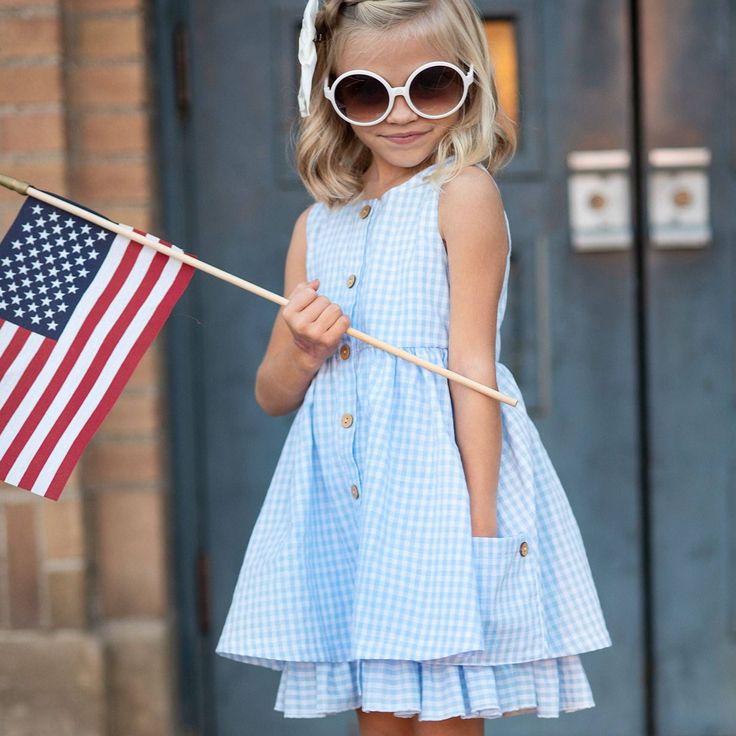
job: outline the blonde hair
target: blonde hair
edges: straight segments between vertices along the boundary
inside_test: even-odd
[[[324,81],[334,69],[336,61],[354,33],[369,31],[379,35],[383,31],[399,26],[413,36],[425,39],[458,65],[475,66],[475,77],[456,123],[449,128],[438,144],[435,163],[445,163],[450,156],[456,157],[451,165],[437,166],[427,180],[437,184],[449,181],[466,165],[481,163],[492,175],[509,162],[516,149],[515,124],[499,106],[494,76],[494,70],[480,16],[472,0],[326,0],[315,19],[317,35],[317,61],[312,82],[309,116],[299,119],[295,148],[297,171],[305,186],[315,200],[326,203],[330,207],[347,204],[357,199],[363,190],[362,177],[371,162],[371,152],[354,134],[349,124],[338,116],[322,92]]]

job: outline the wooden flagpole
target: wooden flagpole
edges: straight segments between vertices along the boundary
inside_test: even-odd
[[[0,184],[20,194],[31,196],[121,235],[130,240],[149,246],[162,253],[227,282],[281,305],[287,305],[289,300],[284,297],[259,286],[169,247],[151,238],[136,233],[130,226],[118,224],[33,187],[29,184],[6,175],[0,174]],[[346,333],[376,347],[452,380],[460,383],[485,395],[515,407],[518,400],[482,383],[435,364],[349,326]]]

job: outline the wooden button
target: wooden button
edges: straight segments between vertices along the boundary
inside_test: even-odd
[[[342,417],[341,422],[343,427],[347,428],[351,426],[353,422],[353,416],[349,413],[345,413]]]
[[[352,485],[351,486],[351,492],[354,499],[357,499],[359,496],[359,491],[356,485],[354,484]]]
[[[350,346],[347,344],[343,344],[340,349],[340,356],[343,360],[347,360],[350,355]]]
[[[371,210],[371,206],[366,204],[360,209],[359,214],[359,215],[361,219],[365,219],[370,214]]]
[[[524,557],[528,554],[528,545],[526,541],[522,542],[519,549],[520,555]]]
[[[355,283],[357,279],[356,275],[354,274],[350,274],[346,281],[346,286],[347,284],[348,288],[352,288]]]

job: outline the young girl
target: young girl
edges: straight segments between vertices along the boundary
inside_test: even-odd
[[[482,734],[483,719],[528,712],[544,718],[595,706],[579,653],[611,646],[577,522],[510,370],[500,361],[500,328],[506,305],[511,239],[501,197],[492,176],[514,153],[514,129],[500,112],[482,22],[469,0],[312,0],[305,13],[300,57],[305,81],[297,154],[299,174],[316,201],[297,218],[285,265],[285,292],[290,302],[279,311],[255,387],[258,403],[270,416],[297,410],[249,543],[216,653],[229,658],[282,671],[275,707],[287,717],[315,718],[354,708],[363,734]],[[489,385],[519,400],[514,408],[346,334],[351,325],[422,358]]]

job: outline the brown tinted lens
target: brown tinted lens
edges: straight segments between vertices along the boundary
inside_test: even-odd
[[[461,75],[450,66],[434,66],[424,70],[415,77],[411,84],[409,92],[413,104],[421,112],[428,115],[440,115],[448,112],[460,103],[464,89],[464,84]]]
[[[365,123],[371,122],[379,118],[387,109],[389,97],[386,87],[376,79],[368,75],[354,74],[346,77],[338,83],[334,91],[335,100],[342,113],[352,120]]]

